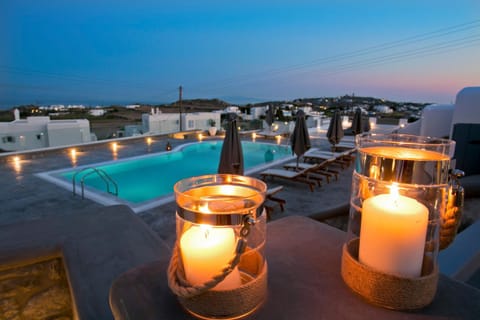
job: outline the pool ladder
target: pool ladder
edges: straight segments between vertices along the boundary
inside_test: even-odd
[[[85,178],[92,174],[96,174],[105,182],[108,193],[113,195],[118,196],[118,187],[114,180],[107,174],[104,170],[92,167],[87,167],[75,173],[72,178],[72,187],[73,195],[76,196],[76,178],[80,173],[85,172],[80,181],[81,187],[81,194],[83,200],[84,198],[84,182]],[[113,186],[113,192],[109,189],[112,184]]]

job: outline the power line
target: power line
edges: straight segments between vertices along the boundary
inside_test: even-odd
[[[391,49],[407,45],[417,44],[421,41],[442,37],[460,32],[478,28],[480,27],[480,20],[475,20],[473,21],[417,35],[402,39],[381,44],[332,56],[316,59],[308,62],[270,70],[243,75],[226,79],[220,82],[215,82],[209,83],[214,87],[210,89],[220,89],[241,83],[257,81],[260,79],[272,78],[276,76],[318,65],[327,65],[333,62],[346,60],[379,51],[380,49],[385,50]],[[219,86],[214,86],[218,83],[219,83]]]

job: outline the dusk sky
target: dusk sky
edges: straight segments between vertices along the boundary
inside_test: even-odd
[[[220,98],[232,103],[240,103],[352,94],[400,101],[454,103],[456,93],[466,86],[480,86],[480,0],[328,1],[178,1],[142,0],[132,1],[0,0],[0,107],[7,107],[27,103],[49,104],[60,103],[106,104],[143,102],[148,103],[174,102],[178,97],[178,86],[183,85],[185,99],[202,98]]]

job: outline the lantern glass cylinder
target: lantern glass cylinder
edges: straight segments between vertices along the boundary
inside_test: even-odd
[[[206,319],[234,319],[241,318],[255,311],[263,302],[266,296],[266,267],[265,252],[266,230],[266,216],[263,211],[263,204],[267,187],[264,182],[250,177],[224,174],[193,177],[179,181],[174,187],[177,206],[176,224],[177,238],[176,250],[178,267],[176,272],[182,280],[184,286],[195,291],[193,295],[180,293],[174,290],[184,308],[196,317]],[[205,284],[214,282],[213,286],[205,288]],[[244,299],[240,298],[242,294],[247,295]],[[223,278],[218,281],[219,275]]]
[[[372,295],[358,284],[368,279],[354,279],[354,273],[372,277],[369,282],[384,281],[376,284],[381,288],[387,277],[393,276],[396,281],[388,283],[398,283],[401,290],[406,278],[411,284],[413,279],[428,280],[429,286],[421,299],[411,298],[417,302],[382,301],[388,294],[380,289],[380,297],[368,297],[375,303],[396,309],[415,309],[429,303],[434,297],[438,275],[437,260],[439,245],[440,216],[446,210],[448,191],[448,182],[451,158],[454,152],[455,142],[451,140],[400,134],[375,134],[369,133],[356,136],[357,153],[353,175],[347,238],[342,259],[342,275],[346,283],[360,295]],[[362,268],[352,273],[353,268]],[[386,287],[384,291],[393,290]]]

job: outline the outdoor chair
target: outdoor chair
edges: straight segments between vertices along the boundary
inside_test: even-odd
[[[353,160],[352,153],[356,150],[352,149],[348,149],[348,150],[341,152],[319,151],[315,151],[304,155],[304,160],[307,162],[322,162],[329,159],[335,159],[330,164],[337,164],[343,169],[347,167],[352,163]]]
[[[357,148],[356,147],[355,142],[343,141],[342,141],[335,145],[335,151],[338,152],[344,151],[348,149],[348,150]]]
[[[298,164],[295,162],[288,163],[284,165],[284,168],[288,170],[296,170],[296,171],[300,170],[309,169],[309,177],[319,177],[316,175],[324,176],[329,184],[330,180],[333,176],[337,181],[338,179],[339,172],[330,168],[330,166],[335,160],[335,158],[330,158],[325,160],[320,163],[315,163],[299,162]]]

